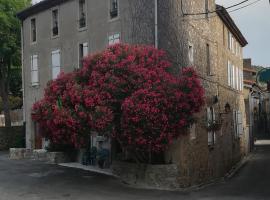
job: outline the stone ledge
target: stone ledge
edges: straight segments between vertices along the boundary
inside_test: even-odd
[[[31,158],[32,154],[32,150],[31,149],[21,148],[10,148],[9,153],[9,158],[13,160],[18,160],[25,159],[29,158],[27,159]]]
[[[113,174],[117,176],[124,182],[132,186],[136,187],[153,189],[157,189],[174,190],[179,188],[179,183],[178,181],[179,173],[177,165],[173,164],[167,165],[154,165],[140,164],[121,162],[114,162],[112,166],[112,170]]]
[[[70,161],[70,157],[66,154],[62,152],[47,152],[47,151],[42,149],[36,150],[27,149],[23,148],[11,148],[9,158],[13,160],[31,159],[32,160],[47,162],[47,163],[54,164],[69,162]]]

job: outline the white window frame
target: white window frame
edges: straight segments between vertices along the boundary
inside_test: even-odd
[[[206,46],[206,57],[207,71],[207,75],[211,76],[212,75],[213,75],[212,67],[211,62],[211,49],[210,44],[207,43]]]
[[[232,35],[231,33],[228,29],[228,49],[231,50],[232,44],[232,39],[231,41]]]
[[[243,69],[241,69],[241,78],[240,85],[241,83],[240,90],[243,91],[244,89],[244,76]]]
[[[82,59],[86,57],[87,55],[88,57],[89,51],[89,46],[88,42],[83,42],[85,43],[80,43],[78,47],[78,68],[81,68],[82,66]],[[82,50],[82,52],[80,51]],[[82,49],[81,48],[82,46]]]
[[[108,40],[109,46],[120,43],[121,41],[121,34],[119,33],[115,33],[113,34],[109,36],[108,35]]]
[[[227,67],[227,71],[228,75],[227,73],[228,77],[228,86],[232,87],[230,86],[232,86],[231,82],[232,84],[232,73],[231,75],[232,71],[232,68],[231,70],[232,66],[231,63],[228,59]]]
[[[33,55],[30,57],[31,63],[31,86],[38,86],[39,84],[39,74],[38,59],[38,55]],[[35,59],[35,63],[34,61]]]
[[[192,124],[191,124],[189,128],[190,136],[190,140],[195,140],[197,138],[196,129],[196,124],[194,123]]]
[[[56,38],[59,37],[60,33],[60,17],[59,8],[53,8],[51,11],[51,36],[52,38]],[[54,23],[54,19],[53,12],[56,11],[57,9],[57,20],[58,34],[56,35],[53,34]]]
[[[85,25],[84,27],[80,27],[81,12],[80,1],[82,0],[78,0],[78,29],[79,31],[83,31],[87,29],[87,20],[88,14],[87,9],[88,11],[87,6],[88,8],[87,2],[89,1],[85,0]]]
[[[236,90],[240,90],[240,85],[239,87],[240,82],[240,78],[239,74],[240,76],[239,69],[238,67],[235,68],[236,72],[235,71],[236,75],[236,79],[235,81],[236,83],[235,88]]]
[[[109,20],[111,21],[115,20],[119,18],[119,10],[120,12],[119,5],[119,0],[116,0],[117,4],[117,16],[113,17],[111,15],[112,8],[112,4],[114,0],[109,0]]]
[[[207,120],[208,126],[216,120],[215,111],[216,110],[212,107],[207,107]],[[208,131],[208,145],[209,147],[213,147],[216,143],[216,132],[214,131]]]
[[[59,49],[57,50],[52,51],[51,56],[52,72],[52,78],[53,80],[56,79],[61,72],[61,52]],[[54,55],[59,55],[59,60],[55,61],[58,63],[54,64]],[[53,73],[57,70],[58,73],[57,74]]]
[[[236,89],[236,69],[235,65],[232,65],[232,88],[235,89]]]
[[[243,117],[241,111],[237,110],[233,110],[233,117],[234,127],[233,125],[234,129],[234,135],[235,139],[242,137],[240,136],[243,135]]]
[[[34,17],[30,19],[30,38],[31,44],[36,44],[37,42],[37,19]],[[35,20],[35,41],[33,41],[33,31],[32,20]]]
[[[194,48],[192,43],[190,41],[188,44],[188,53],[189,63],[190,65],[194,65]]]
[[[232,53],[235,53],[235,40],[233,36],[231,38],[231,44],[232,42],[231,47]]]

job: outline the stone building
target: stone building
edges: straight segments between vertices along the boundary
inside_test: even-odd
[[[194,66],[197,71],[206,91],[206,107],[197,117],[198,121],[190,127],[189,134],[180,138],[166,153],[166,162],[174,164],[177,170],[177,184],[181,187],[186,187],[208,181],[222,176],[230,170],[232,166],[240,160],[248,151],[248,133],[246,125],[243,92],[243,73],[242,50],[248,43],[224,7],[216,5],[214,0],[135,0],[45,0],[17,14],[22,22],[23,76],[25,121],[26,125],[26,143],[28,148],[42,148],[41,139],[35,125],[31,119],[31,108],[34,102],[42,98],[44,89],[48,81],[57,77],[61,70],[68,72],[80,67],[83,56],[103,49],[108,45],[120,42],[124,43],[153,45],[167,51],[174,64],[174,70],[177,74],[181,68],[187,66]],[[215,125],[216,129],[209,129],[209,124]]]
[[[263,88],[258,86],[257,79],[258,72],[259,72],[265,68],[252,65],[252,60],[249,58],[243,60],[244,74],[244,94],[247,118],[246,119],[248,127],[249,127],[251,147],[253,147],[253,141],[257,139],[266,139],[270,137],[269,132],[270,127],[269,124],[270,119],[269,114],[270,116],[269,92],[266,91],[266,86]]]

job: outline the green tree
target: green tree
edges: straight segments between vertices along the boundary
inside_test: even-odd
[[[9,102],[8,94],[10,93],[9,85],[13,67],[21,67],[21,30],[20,21],[16,18],[16,13],[27,7],[31,4],[31,0],[0,0],[0,95],[2,99],[3,103],[3,109],[5,116],[5,122],[6,126],[11,126]]]

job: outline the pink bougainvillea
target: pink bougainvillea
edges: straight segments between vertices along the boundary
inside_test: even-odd
[[[165,150],[171,142],[185,132],[184,129],[190,125],[193,121],[193,114],[199,112],[204,102],[204,92],[196,73],[192,68],[184,68],[179,75],[174,75],[168,72],[172,66],[168,60],[164,51],[158,50],[153,47],[134,45],[118,44],[107,48],[103,52],[88,56],[85,60],[83,69],[67,74],[62,74],[55,80],[50,82],[45,91],[45,97],[33,106],[33,120],[38,122],[42,128],[44,135],[56,144],[64,143],[79,147],[83,145],[85,138],[89,136],[93,130],[98,132],[109,133],[118,140],[122,147],[130,151],[155,152],[160,152]]]

